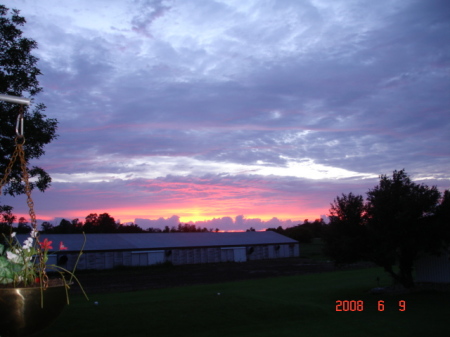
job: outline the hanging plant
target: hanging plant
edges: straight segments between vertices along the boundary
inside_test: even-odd
[[[68,291],[74,278],[78,283],[73,271],[71,272],[57,265],[47,265],[49,250],[53,249],[52,242],[47,239],[39,241],[37,229],[33,229],[27,239],[21,245],[16,238],[15,231],[11,233],[6,243],[0,245],[0,336],[27,336],[45,328],[57,318],[69,301]],[[58,271],[61,277],[50,279],[47,275],[47,271]],[[60,250],[67,249],[61,241]],[[70,279],[66,279],[66,274],[70,275]]]
[[[83,250],[84,243],[77,260],[74,268],[71,272],[60,266],[47,264],[49,254],[49,250],[53,249],[52,242],[45,238],[40,240],[31,192],[29,176],[24,150],[25,138],[23,132],[23,105],[31,102],[24,98],[6,95],[0,95],[0,100],[21,104],[21,108],[17,120],[16,126],[15,149],[0,182],[0,190],[5,185],[14,165],[18,160],[22,173],[22,178],[31,220],[32,229],[29,237],[21,243],[16,239],[16,233],[11,231],[8,236],[4,235],[0,240],[0,262],[0,336],[26,336],[42,329],[52,322],[69,302],[68,291],[74,279],[80,286],[87,299],[82,287],[74,273]],[[59,273],[60,277],[56,279],[50,279],[47,274],[47,270]],[[61,241],[59,247],[61,251],[67,249]],[[43,307],[49,301],[49,306]],[[70,276],[68,281],[66,275]]]
[[[50,285],[64,285],[67,289],[71,283],[73,278],[79,283],[74,273],[76,266],[72,272],[60,266],[47,264],[49,254],[49,250],[53,249],[52,242],[45,238],[42,242],[39,239],[39,234],[37,230],[33,228],[28,238],[21,244],[16,238],[16,233],[12,231],[9,237],[3,235],[6,244],[0,244],[0,288],[9,288],[38,287],[44,290]],[[59,273],[61,277],[56,279],[50,279],[47,275],[47,270]],[[67,250],[68,248],[61,241],[59,245],[59,250]],[[65,274],[69,275],[71,279],[67,280]],[[83,253],[81,249],[79,256]]]

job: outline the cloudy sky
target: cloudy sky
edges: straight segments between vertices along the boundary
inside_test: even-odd
[[[441,191],[450,187],[450,4],[444,0],[245,0],[133,0],[109,1],[5,0],[0,2],[11,8],[18,8],[27,20],[23,35],[37,40],[39,47],[34,53],[40,59],[38,66],[44,74],[39,79],[44,90],[35,100],[47,104],[46,115],[59,120],[58,139],[46,147],[46,154],[37,163],[52,175],[52,187],[44,193],[34,192],[37,218],[51,221],[55,218],[81,219],[92,212],[109,214],[122,222],[133,221],[146,228],[200,220],[199,225],[227,230],[298,224],[305,219],[313,220],[327,214],[330,204],[337,195],[351,192],[363,195],[377,184],[379,175],[403,169],[417,182],[438,186]],[[14,205],[16,213],[26,213],[25,198],[2,198],[2,203]]]

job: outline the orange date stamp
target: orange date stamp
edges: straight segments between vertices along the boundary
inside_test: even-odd
[[[336,303],[336,311],[344,312],[349,311],[364,311],[364,301],[360,300],[337,300]],[[401,311],[406,311],[406,301],[402,300],[401,300],[399,301],[398,302],[398,310]],[[384,311],[385,309],[385,304],[384,300],[379,300],[377,303],[377,307],[378,311]]]

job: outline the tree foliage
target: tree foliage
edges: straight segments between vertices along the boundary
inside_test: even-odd
[[[280,234],[284,235],[300,242],[301,243],[311,243],[314,238],[318,238],[322,237],[325,226],[323,219],[317,219],[313,222],[309,222],[308,219],[305,219],[303,224],[300,224],[292,227],[288,227],[284,229],[280,226],[276,228],[267,228],[267,231],[274,231]]]
[[[16,216],[12,213],[13,207],[7,205],[1,206],[0,204],[0,242],[2,241],[3,235],[4,234],[6,235],[11,233],[12,227],[12,225],[16,219]]]
[[[36,66],[38,59],[30,53],[37,47],[36,41],[23,37],[20,29],[26,22],[25,18],[21,17],[18,10],[14,9],[10,12],[5,6],[0,5],[0,93],[9,95],[25,97],[33,97],[42,90],[37,78],[42,73]],[[57,137],[56,133],[57,123],[56,119],[47,118],[43,113],[46,105],[36,104],[33,110],[29,107],[24,106],[24,134],[26,139],[24,147],[27,165],[31,159],[36,159],[44,154],[44,146]],[[16,104],[0,101],[0,172],[4,173],[15,147],[15,128],[20,106]],[[24,186],[21,180],[21,172],[18,160],[8,178],[8,183],[3,192],[12,196],[24,193]],[[43,192],[51,184],[51,179],[47,172],[38,166],[28,167],[29,175],[34,178],[30,188],[36,187]]]
[[[331,205],[329,218],[330,222],[324,236],[324,240],[326,243],[324,251],[325,254],[333,257],[338,264],[347,263],[351,263],[364,257],[365,253],[365,248],[364,237],[366,228],[362,226],[365,210],[364,201],[362,196],[349,193],[348,195],[342,194],[341,198],[338,196]]]
[[[86,218],[83,228],[85,232],[92,233],[112,233],[117,232],[118,226],[120,225],[116,223],[114,218],[107,213],[103,213],[99,215],[95,213],[90,213]]]
[[[16,230],[18,234],[26,234],[30,233],[32,229],[31,227],[24,217],[20,217],[18,223],[17,230]]]
[[[86,233],[175,233],[180,232],[184,233],[193,232],[211,232],[214,230],[198,227],[193,224],[180,224],[171,228],[167,226],[163,229],[150,227],[144,230],[137,224],[122,224],[107,213],[98,214],[96,213],[91,213],[86,216],[84,223],[79,221],[79,219],[74,219],[71,221],[64,219],[60,221],[59,225],[55,226],[48,222],[43,222],[41,226],[43,233],[61,234]],[[8,234],[11,230],[15,217],[12,213],[12,208],[7,206],[2,214],[9,220]],[[0,207],[0,211],[4,210]]]
[[[393,172],[392,178],[382,174],[379,184],[372,189],[368,191],[365,204],[362,197],[351,194],[336,198],[330,210],[330,225],[325,236],[325,252],[338,263],[346,263],[361,260],[373,261],[391,275],[395,281],[409,288],[414,285],[413,274],[414,263],[419,257],[421,253],[439,254],[450,242],[450,193],[445,191],[443,197],[436,187],[430,187],[412,182],[404,170]],[[393,268],[398,265],[398,272]]]

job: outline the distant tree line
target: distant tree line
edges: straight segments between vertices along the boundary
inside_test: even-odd
[[[14,221],[15,223],[16,217],[12,214],[13,207],[6,205],[0,205],[0,236],[2,233],[6,234],[10,234]],[[28,223],[24,217],[20,217],[18,220],[18,226],[13,230],[20,234],[25,234],[30,232],[31,228]]]
[[[322,237],[327,226],[323,219],[317,219],[313,222],[309,222],[306,218],[303,223],[295,226],[284,229],[280,226],[276,228],[267,228],[266,231],[273,231],[299,241],[301,243],[311,243],[313,238],[322,238]]]
[[[77,218],[71,220],[63,219],[56,226],[49,222],[43,222],[41,225],[41,233],[50,234],[62,234],[91,233],[173,233],[204,232],[219,232],[219,228],[211,229],[203,227],[197,227],[195,224],[181,223],[176,226],[166,226],[162,229],[152,227],[145,229],[134,223],[128,224],[122,224],[107,213],[98,214],[92,213],[86,216],[84,223]],[[294,239],[302,243],[310,243],[313,238],[321,238],[327,225],[324,223],[323,219],[316,219],[313,223],[306,219],[302,224],[284,229],[280,226],[276,228],[268,228],[267,231],[273,231]],[[0,206],[0,233],[9,233],[13,230],[19,234],[26,234],[31,231],[31,227],[24,217],[19,218],[17,223],[17,227],[12,227],[18,218],[12,213],[13,208],[10,206]],[[252,226],[246,232],[256,231]]]
[[[219,228],[211,229],[197,227],[193,224],[181,224],[171,227],[167,226],[163,229],[151,227],[147,229],[143,229],[137,224],[122,224],[106,213],[98,214],[94,212],[86,216],[84,223],[77,218],[70,221],[65,219],[60,220],[59,225],[55,226],[49,222],[43,222],[41,225],[41,233],[50,234],[62,234],[91,233],[150,233],[203,232],[218,232]],[[24,217],[19,218],[17,227],[12,227],[16,219],[12,212],[13,208],[10,206],[0,206],[0,233],[10,233],[12,230],[20,234],[26,234],[31,231],[31,227]]]

